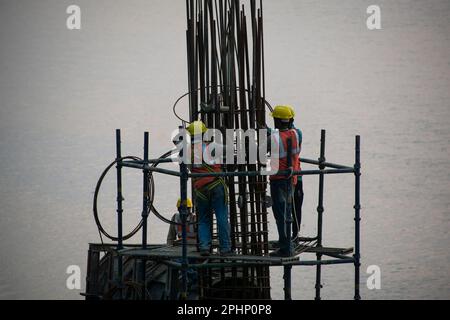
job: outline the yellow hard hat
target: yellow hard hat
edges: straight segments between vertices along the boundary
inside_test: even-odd
[[[194,121],[196,122],[192,122],[187,128],[187,130],[191,136],[196,135],[203,134],[207,132],[207,128],[205,124],[201,121]]]
[[[274,118],[285,120],[290,120],[294,118],[295,116],[295,112],[293,107],[289,105],[279,105],[278,107],[277,105],[271,115]]]
[[[294,108],[290,105],[286,105],[286,107],[290,109],[292,113],[292,117],[293,119],[296,115]]]
[[[186,202],[187,202],[186,204],[188,208],[192,208],[193,207],[193,203],[192,203],[191,199],[187,198]],[[181,204],[181,198],[180,198],[177,203],[177,208],[180,208]]]

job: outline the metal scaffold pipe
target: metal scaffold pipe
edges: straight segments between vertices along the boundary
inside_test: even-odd
[[[293,172],[289,170],[281,172],[291,180],[294,175],[314,174],[319,176],[318,236],[314,238],[301,238],[310,243],[317,241],[309,247],[317,256],[316,261],[299,261],[295,259],[281,260],[265,259],[240,261],[239,257],[234,258],[230,261],[212,262],[190,264],[187,252],[186,225],[186,205],[179,210],[182,215],[182,247],[181,264],[173,261],[164,261],[169,266],[180,269],[182,273],[181,288],[181,298],[185,299],[188,295],[186,269],[195,269],[209,277],[214,275],[214,270],[220,270],[221,277],[226,277],[228,269],[232,275],[238,277],[242,273],[260,283],[259,289],[270,290],[270,286],[264,286],[269,283],[270,275],[262,271],[271,266],[284,266],[285,299],[292,300],[292,266],[316,266],[316,284],[320,285],[321,277],[321,265],[329,265],[353,263],[355,268],[355,300],[361,299],[359,288],[360,274],[360,178],[361,174],[360,149],[360,137],[356,137],[355,154],[355,163],[353,168],[336,164],[330,164],[325,161],[325,130],[321,135],[320,157],[318,162],[319,170]],[[122,196],[122,174],[121,170],[125,162],[134,164],[133,168],[141,169],[144,177],[143,189],[142,238],[141,251],[134,256],[139,262],[138,271],[139,286],[142,290],[139,296],[145,299],[150,296],[146,286],[147,261],[153,259],[146,255],[161,246],[147,246],[147,220],[150,210],[156,214],[156,210],[153,206],[154,190],[152,171],[159,163],[170,163],[163,160],[173,155],[173,151],[164,154],[159,161],[155,161],[151,167],[149,163],[149,135],[145,132],[144,141],[144,156],[142,160],[136,157],[122,157],[121,152],[120,130],[116,130],[116,160],[103,174],[98,183],[95,198],[100,184],[107,172],[116,163],[118,172],[117,187],[118,237],[114,238],[105,233],[110,238],[118,241],[116,246],[118,269],[115,280],[119,294],[118,298],[126,298],[123,290],[130,286],[129,282],[123,282],[123,255],[131,249],[124,249],[122,229]],[[327,172],[355,174],[355,247],[352,259],[346,255],[354,249],[325,248],[322,245],[322,223],[320,215],[323,211],[323,179]],[[261,207],[257,207],[255,211],[247,211],[246,216],[251,217],[250,221],[243,216],[241,222],[235,224],[235,236],[240,238],[247,237],[252,240],[261,241],[258,235],[269,235],[267,230],[258,230],[255,226],[261,225],[261,220],[255,219],[251,216],[259,215],[268,216],[265,210],[261,211]],[[187,186],[189,178],[196,176],[188,173],[186,164],[181,163],[178,175],[180,179],[180,189],[182,204],[187,198]],[[223,177],[246,176],[257,178],[263,177],[259,171],[252,172],[223,172],[218,174]],[[286,230],[290,237],[292,218],[292,213],[290,209],[292,198],[287,204],[285,214]],[[201,288],[206,295],[213,295],[221,291],[212,287],[211,281],[206,281]],[[250,240],[246,258],[258,256]],[[98,248],[89,249],[92,258],[89,263],[94,263]],[[292,164],[289,159],[292,151],[292,142],[288,141],[288,167]],[[235,242],[235,247],[241,251],[245,243]],[[320,299],[320,286],[316,286],[316,298]],[[256,198],[252,198],[246,202],[252,205],[257,203]],[[325,170],[326,165],[342,169]],[[233,279],[233,289],[241,285]],[[260,195],[265,190],[254,191],[256,195]],[[323,255],[334,259],[322,260]],[[90,283],[89,287],[92,291],[97,290]],[[171,174],[176,171],[160,172],[164,174]],[[250,230],[243,228],[242,220]],[[233,292],[233,290],[225,290],[221,292]],[[287,193],[292,185],[288,184]],[[291,246],[289,254],[293,254]],[[100,248],[106,248],[103,243]],[[165,220],[168,224],[173,222]],[[127,238],[135,232],[134,230]],[[311,160],[310,163],[317,163]],[[251,295],[249,291],[245,293]]]
[[[355,293],[354,300],[361,300],[360,291],[360,265],[361,267],[360,258],[360,223],[361,219],[360,214],[361,207],[360,198],[360,185],[361,171],[360,148],[360,136],[356,136],[355,149],[355,204],[354,208],[355,212],[355,251],[354,255],[355,275]]]
[[[181,299],[187,299],[187,269],[188,267],[187,250],[187,196],[188,174],[187,167],[183,162],[180,166],[180,187],[181,205],[180,210],[182,226],[182,286]]]
[[[293,250],[291,238],[292,222],[292,196],[293,198],[292,186],[293,180],[291,175],[287,180],[286,194],[287,198],[284,215],[285,217],[285,235],[289,244],[288,251],[288,255],[291,256],[293,255]],[[291,282],[292,266],[288,265],[284,267],[285,295],[285,300],[292,300],[292,284]],[[287,144],[287,164],[288,168],[292,168],[292,139],[288,139]]]
[[[318,241],[317,246],[322,247],[323,218],[324,208],[323,200],[324,190],[324,176],[323,172],[319,174],[319,197],[317,210],[318,214],[318,225],[317,227],[318,233],[317,237]],[[326,135],[326,131],[322,129],[321,134],[320,151],[319,164],[319,168],[322,172],[325,168],[324,164],[326,161],[325,155]],[[321,282],[321,265],[318,263],[316,271],[316,282],[315,286],[316,292],[315,300],[321,300],[321,295],[320,297],[322,287]],[[321,261],[322,257],[322,253],[317,253],[317,260]]]
[[[117,187],[117,225],[118,229],[117,244],[117,250],[123,250],[123,224],[122,220],[123,210],[122,201],[123,203],[122,188],[122,168],[121,161],[122,157],[121,152],[121,132],[118,128],[116,131],[116,149]],[[121,300],[123,297],[123,269],[122,256],[119,255],[117,258],[117,262],[118,266],[117,268],[118,272],[117,279],[119,291],[119,296]]]
[[[144,138],[144,153],[143,162],[144,166],[143,173],[143,192],[142,215],[142,222],[143,220],[142,229],[142,249],[147,249],[147,224],[149,213],[149,186],[148,182],[149,178],[149,171],[144,167],[148,165],[149,153],[149,133],[145,131]],[[145,300],[147,296],[146,279],[146,266],[147,262],[146,259],[141,259],[141,278],[142,290],[141,297]]]

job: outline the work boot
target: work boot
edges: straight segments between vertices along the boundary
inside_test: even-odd
[[[201,249],[200,252],[200,256],[205,257],[211,256],[210,255],[210,250],[208,249]]]

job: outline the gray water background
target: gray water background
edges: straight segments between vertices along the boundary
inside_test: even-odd
[[[66,8],[72,1],[0,1],[0,299],[79,299],[81,290],[66,289],[66,268],[70,265],[80,265],[84,284],[88,243],[99,241],[92,215],[92,198],[96,182],[103,169],[115,156],[114,129],[123,129],[123,154],[142,155],[143,131],[150,131],[151,156],[158,156],[171,147],[170,134],[179,124],[172,114],[171,105],[187,88],[184,1],[85,1],[76,1],[82,10],[82,31],[66,30]],[[450,178],[450,0],[340,1],[282,0],[265,2],[266,62],[267,97],[273,104],[290,103],[297,108],[297,122],[304,132],[303,157],[318,158],[320,129],[328,129],[327,160],[352,165],[355,134],[362,135],[363,178],[362,183],[362,296],[366,299],[450,299],[449,244]],[[324,245],[348,247],[353,245],[353,177],[333,177],[326,178]],[[326,299],[349,299],[353,297],[353,266],[324,267],[322,296]],[[139,221],[141,173],[127,171],[125,178],[125,220],[128,230]],[[305,177],[303,236],[316,233],[317,177]],[[173,213],[178,194],[178,184],[175,178],[157,177],[157,207],[168,216]],[[114,178],[114,173],[107,178],[100,200],[101,217],[109,231],[115,231]],[[314,298],[314,268],[294,269],[294,299]],[[382,30],[370,31],[366,28],[366,7],[377,3],[382,9]],[[382,289],[371,291],[365,287],[368,265],[379,265],[382,272]],[[151,216],[149,238],[154,244],[164,241],[168,227]],[[281,269],[272,269],[273,299],[283,298]],[[271,219],[271,238],[276,238],[275,225]]]

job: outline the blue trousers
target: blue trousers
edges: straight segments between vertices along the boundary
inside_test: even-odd
[[[273,202],[272,208],[276,222],[279,238],[279,245],[280,251],[284,253],[288,253],[291,245],[290,237],[287,233],[286,226],[286,215],[292,213],[287,211],[287,202],[288,198],[287,189],[288,183],[292,183],[288,180],[274,180],[270,182],[272,202]],[[291,192],[290,197],[294,196],[293,195],[294,189],[295,186],[291,186]]]
[[[223,185],[220,184],[211,190],[204,188],[201,192],[206,198],[196,196],[196,204],[198,211],[198,231],[200,250],[210,250],[212,239],[211,233],[212,215],[213,210],[215,212],[218,228],[219,243],[221,252],[228,252],[231,250],[230,231],[230,227],[228,217],[228,206],[225,197],[225,190]]]

